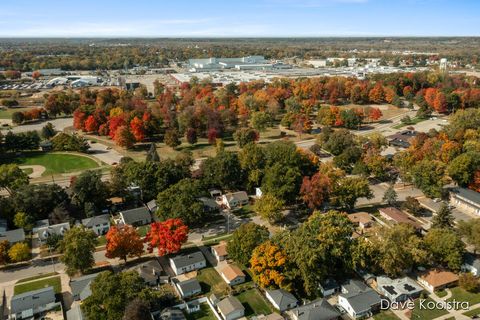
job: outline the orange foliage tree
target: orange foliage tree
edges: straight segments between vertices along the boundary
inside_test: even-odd
[[[328,198],[331,191],[332,183],[330,179],[327,175],[318,172],[311,177],[311,178],[307,176],[303,178],[302,187],[301,185],[300,193],[303,200],[307,205],[310,209],[320,208]]]
[[[106,235],[106,251],[105,256],[110,259],[115,258],[120,258],[126,262],[128,257],[140,257],[143,253],[143,242],[140,237],[136,230],[130,225],[124,225],[122,226],[112,226],[109,230]]]
[[[145,242],[148,243],[148,251],[153,253],[153,249],[157,248],[159,256],[178,252],[181,248],[181,245],[187,241],[189,228],[183,223],[181,219],[169,219],[162,222],[155,222],[151,224],[151,227],[145,238]]]
[[[290,280],[286,275],[287,269],[287,257],[285,252],[277,245],[269,241],[267,241],[256,248],[253,252],[250,262],[254,280],[261,288],[281,288],[289,291],[291,285]]]
[[[88,132],[97,132],[99,126],[93,115],[89,115],[85,122],[85,131]]]
[[[144,124],[142,120],[137,117],[135,117],[131,120],[130,125],[130,127],[131,131],[137,142],[143,141],[145,137],[145,133]]]

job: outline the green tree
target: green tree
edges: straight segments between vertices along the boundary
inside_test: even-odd
[[[419,216],[422,214],[423,210],[423,209],[420,204],[420,203],[417,199],[410,196],[407,196],[404,203],[402,205],[402,209],[407,210],[407,211],[415,216]]]
[[[461,235],[465,237],[467,243],[472,246],[474,247],[475,251],[479,251],[480,249],[480,218],[476,218],[478,219],[473,219],[468,221],[460,220],[458,223],[458,230]]]
[[[0,166],[0,189],[4,189],[11,195],[19,188],[29,183],[28,177],[17,165],[13,164],[4,164]]]
[[[449,228],[449,229],[453,228],[454,222],[454,218],[450,209],[446,204],[442,204],[436,215],[432,218],[432,228]]]
[[[9,257],[12,262],[19,262],[29,260],[31,256],[31,250],[29,246],[25,243],[21,242],[19,242],[10,247],[9,251],[8,252]]]
[[[390,185],[383,195],[382,201],[386,202],[388,205],[392,206],[396,206],[397,204],[398,196],[393,186],[394,185]]]
[[[123,320],[151,320],[152,318],[150,311],[150,304],[146,301],[140,298],[135,298],[135,299],[129,302],[128,303],[125,309],[124,315],[122,319]]]
[[[422,190],[425,195],[429,197],[441,197],[442,193],[442,189],[444,184],[445,165],[439,161],[433,161],[426,159],[424,159],[413,166],[412,171],[413,182],[416,187]]]
[[[278,199],[287,203],[293,203],[299,193],[302,181],[302,176],[300,171],[294,167],[286,167],[278,163],[266,168],[262,183],[262,191],[270,194]]]
[[[166,145],[167,145],[173,149],[174,149],[181,144],[181,140],[180,142],[178,131],[175,129],[170,129],[166,131],[164,139]]]
[[[436,227],[430,229],[424,239],[426,247],[430,253],[434,262],[454,270],[459,270],[463,262],[463,258],[465,251],[465,245],[456,232],[450,229],[440,228],[434,228]]]
[[[57,133],[52,123],[48,122],[42,129],[41,132],[41,136],[43,139],[47,139],[47,140],[55,136],[56,132]]]
[[[73,200],[80,206],[85,210],[85,204],[88,202],[94,204],[97,212],[103,209],[106,203],[106,199],[108,198],[109,192],[107,184],[101,180],[102,175],[100,171],[87,170],[82,173],[74,179],[71,189],[73,193]]]
[[[134,271],[129,271],[114,273],[107,271],[99,274],[92,282],[90,286],[92,294],[82,302],[82,309],[87,319],[94,319],[115,320],[122,319],[128,304],[138,298],[144,301],[150,301],[151,297],[151,291],[146,286],[142,278]]]
[[[18,212],[23,212],[29,216],[31,220],[35,220],[46,219],[53,210],[61,204],[68,204],[70,200],[68,195],[63,188],[56,184],[33,184],[31,185],[25,185],[19,188],[16,193],[12,196],[12,199]]]
[[[268,127],[272,125],[272,119],[271,115],[267,113],[262,111],[258,111],[251,114],[251,123],[253,128],[261,132],[264,132],[267,128]]]
[[[355,204],[358,199],[364,197],[368,199],[373,198],[373,194],[369,186],[368,180],[364,178],[358,177],[346,177],[338,180],[338,182],[333,186],[333,190],[330,197],[331,199],[331,204],[337,207],[346,209],[347,210],[353,210]]]
[[[4,265],[8,263],[10,261],[9,258],[9,254],[10,244],[8,240],[1,240],[0,243],[0,265]]]
[[[200,167],[200,170],[202,174],[202,180],[210,187],[218,187],[228,189],[237,189],[242,187],[245,179],[245,174],[240,165],[239,159],[236,153],[225,151],[223,151],[218,153],[215,157],[210,157],[203,161]]]
[[[473,293],[477,293],[480,287],[480,284],[478,278],[476,277],[471,273],[467,272],[468,273],[464,273],[460,274],[459,279],[459,286],[463,289],[469,292]]]
[[[265,166],[266,161],[264,148],[254,143],[250,143],[245,145],[242,150],[238,154],[238,156],[241,168],[245,171],[248,177],[247,182],[248,189],[251,190],[255,187],[260,185],[263,174],[263,170]]]
[[[256,130],[249,128],[240,128],[235,131],[234,135],[234,138],[237,142],[240,148],[242,148],[246,145],[252,142],[255,142],[258,138],[258,133]]]
[[[282,210],[285,204],[284,201],[281,200],[272,195],[267,193],[260,198],[255,201],[254,210],[263,218],[273,223],[279,222],[283,217]]]
[[[227,251],[230,258],[239,263],[246,266],[248,265],[253,251],[257,246],[269,239],[269,233],[267,228],[256,224],[251,222],[248,223],[243,224],[237,229],[234,232],[230,240],[227,245]]]
[[[460,155],[455,158],[448,164],[447,171],[448,175],[456,182],[461,186],[467,186],[471,181],[474,173],[480,165],[480,153],[476,152],[468,152]]]
[[[91,268],[94,264],[94,254],[97,242],[97,238],[94,232],[82,226],[76,226],[65,232],[64,237],[60,244],[60,249],[63,254],[61,257],[61,261],[65,264],[67,273],[71,276],[78,272],[83,273]]]
[[[14,220],[14,224],[16,227],[24,229],[26,231],[31,231],[33,227],[34,223],[34,220],[31,215],[28,215],[24,212],[17,212],[19,213],[15,214]]]
[[[74,134],[70,135],[62,132],[60,132],[51,139],[52,145],[54,151],[73,151],[86,153],[90,147],[87,141],[84,137]]]
[[[349,130],[343,129],[339,129],[341,130],[336,130],[332,133],[328,135],[328,139],[323,143],[320,144],[323,148],[331,153],[336,156],[340,155],[343,151],[349,147],[356,146],[357,144],[354,136]]]

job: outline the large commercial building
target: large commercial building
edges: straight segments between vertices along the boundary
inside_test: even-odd
[[[273,68],[273,64],[269,62],[262,56],[246,56],[248,57],[230,58],[217,58],[213,57],[204,59],[188,59],[189,71],[193,72],[204,71],[208,71],[226,69],[249,70],[264,70]]]

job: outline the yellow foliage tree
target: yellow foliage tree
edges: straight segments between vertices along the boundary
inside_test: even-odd
[[[261,288],[281,288],[286,290],[290,290],[291,285],[289,277],[286,275],[288,271],[287,258],[286,253],[277,245],[269,241],[267,241],[256,248],[253,252],[250,262],[254,280]]]

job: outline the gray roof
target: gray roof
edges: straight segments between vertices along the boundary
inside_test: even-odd
[[[293,310],[294,313],[299,320],[328,320],[336,318],[340,316],[340,314],[333,306],[329,304],[327,300],[322,298],[313,301],[309,303],[299,307]]]
[[[204,261],[205,261],[205,256],[204,258],[203,254],[199,251],[188,254],[180,255],[170,258],[173,262],[176,267],[179,268],[185,267],[190,265]]]
[[[244,306],[241,303],[236,297],[232,296],[230,296],[220,301],[217,305],[218,308],[222,314],[222,315],[226,316],[231,313],[240,310],[245,310]]]
[[[384,276],[378,276],[377,279],[377,287],[380,292],[390,298],[396,299],[403,295],[410,296],[415,295],[423,291],[422,287],[409,277],[405,277],[396,279],[392,279],[388,277]]]
[[[134,267],[142,278],[147,282],[156,281],[161,274],[163,270],[163,269],[159,262],[155,259],[156,260],[151,260],[143,263]]]
[[[186,319],[185,316],[181,310],[176,309],[166,308],[161,313],[161,314],[160,318],[163,320],[184,320]]]
[[[480,270],[480,258],[477,256],[470,253],[466,253],[464,257],[464,264],[466,264],[472,266],[478,270]]]
[[[147,207],[141,207],[133,209],[132,209],[120,212],[123,218],[125,224],[134,224],[135,222],[147,220],[145,221],[151,221],[151,215]]]
[[[247,193],[244,191],[237,191],[239,192],[229,193],[225,195],[228,202],[230,202],[234,200],[239,201],[248,201],[249,199]]]
[[[109,223],[110,221],[110,215],[108,214],[104,214],[100,215],[88,218],[82,219],[82,223],[85,227],[90,228],[91,228],[96,225],[100,224]]]
[[[379,294],[369,287],[362,282],[354,279],[355,280],[350,280],[346,283],[342,285],[342,289],[348,292],[341,294],[345,299],[346,298],[353,309],[357,314],[365,311],[370,309],[374,305],[381,303],[381,298]]]
[[[282,289],[279,289],[275,290],[267,290],[268,295],[272,298],[272,299],[280,308],[281,309],[286,309],[290,304],[299,302],[298,301],[294,295],[287,291]]]
[[[456,187],[458,188],[453,188],[450,190],[455,196],[463,198],[474,203],[475,205],[480,206],[480,193],[477,192],[466,188]]]
[[[66,313],[67,320],[83,320],[85,319],[81,310],[80,305],[75,305],[77,306],[73,306],[70,310],[69,309]]]
[[[35,228],[33,228],[33,233],[37,233],[39,238],[44,241],[48,236],[54,234],[61,235],[65,234],[63,233],[71,228],[69,222],[65,222],[57,224],[53,225],[47,226],[42,226]]]
[[[146,203],[147,208],[152,212],[152,213],[156,211],[158,207],[155,199],[154,199]]]
[[[19,229],[11,230],[4,232],[2,236],[0,236],[0,241],[5,240],[9,241],[10,243],[14,243],[21,242],[25,240],[25,234],[24,229],[20,228]]]
[[[320,283],[320,287],[325,291],[331,290],[339,288],[339,285],[335,279],[331,278],[328,278],[326,279]]]
[[[91,295],[90,283],[101,273],[96,273],[88,275],[87,275],[73,279],[71,279],[69,284],[72,290],[72,294],[73,296],[77,296],[82,300],[83,300],[87,298]]]
[[[54,288],[51,286],[49,287],[31,291],[16,295],[11,298],[11,313],[16,314],[26,310],[33,309],[55,302],[55,295]]]
[[[179,282],[176,284],[181,290],[184,294],[186,294],[190,292],[198,291],[199,289],[201,292],[201,287],[199,282],[196,278],[192,278],[194,279],[191,279]]]

